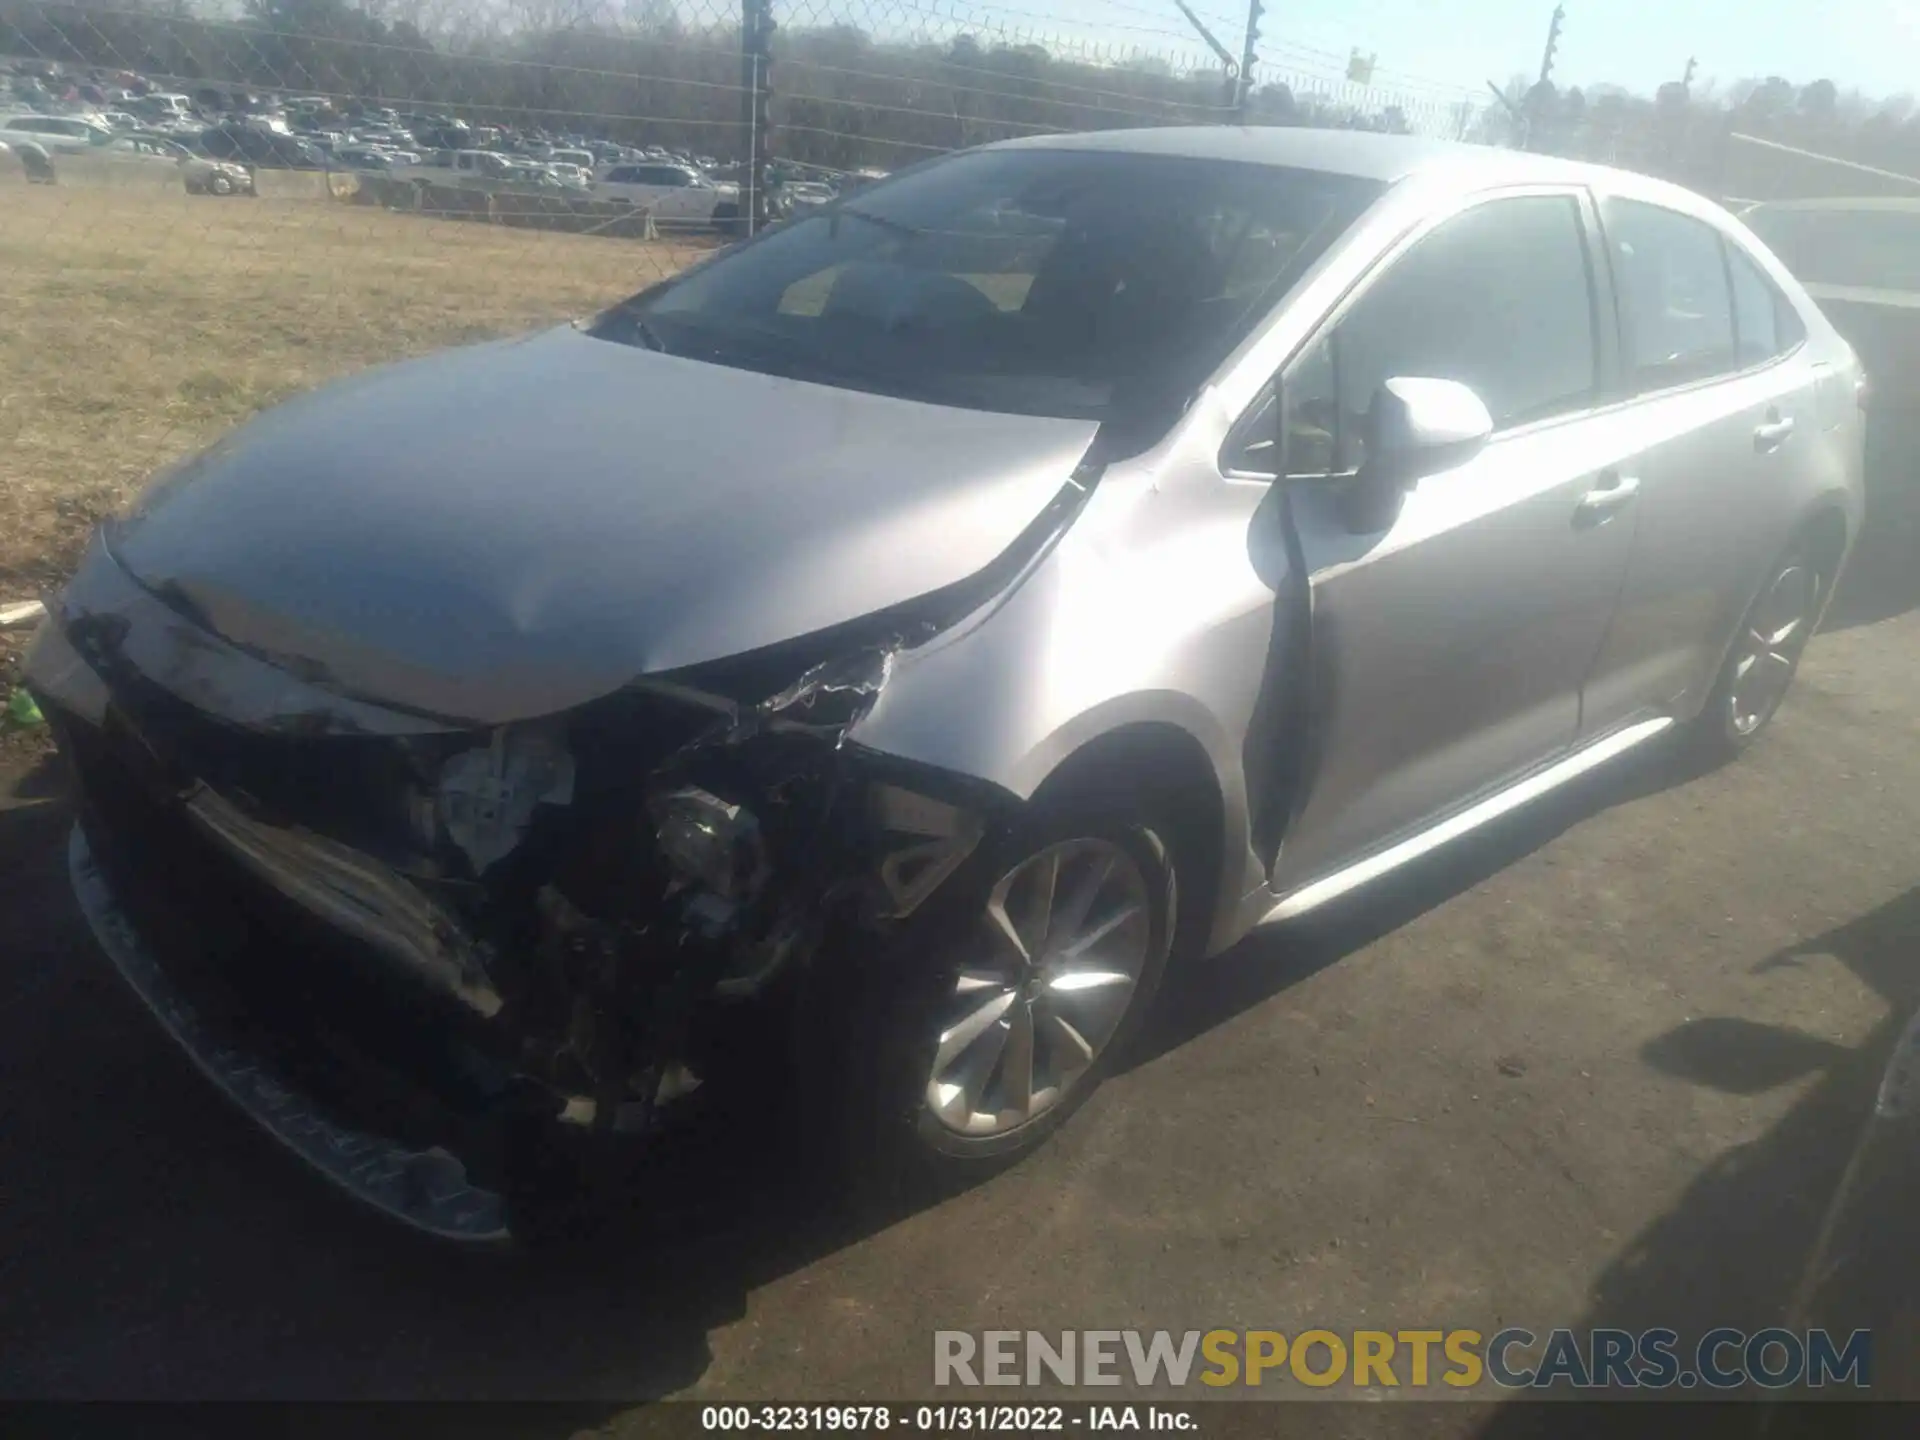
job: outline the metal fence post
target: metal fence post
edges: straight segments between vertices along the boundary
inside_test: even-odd
[[[745,233],[751,236],[763,227],[767,219],[766,167],[769,150],[769,102],[771,94],[771,41],[775,27],[771,0],[742,0],[742,92],[743,122],[747,139],[746,173],[743,191],[742,220]]]

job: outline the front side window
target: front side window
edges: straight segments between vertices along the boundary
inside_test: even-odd
[[[593,333],[715,363],[974,408],[1155,425],[1174,414],[1297,277],[1382,192],[1379,183],[1323,173],[1162,155],[1038,148],[972,152],[940,160],[868,189],[826,212],[801,218],[606,313]]]
[[[1365,290],[1336,326],[1296,359],[1284,382],[1288,474],[1306,476],[1353,471],[1362,463],[1366,415],[1380,386],[1394,377],[1456,380],[1472,388],[1487,406],[1499,431],[1589,407],[1597,397],[1598,375],[1593,304],[1581,211],[1572,196],[1524,196],[1486,201],[1444,222],[1422,239]],[[1232,467],[1271,474],[1271,447],[1253,450],[1269,420],[1259,417],[1246,426],[1248,451]]]
[[[1604,217],[1627,334],[1629,364],[1639,389],[1652,390],[1726,373],[1737,367],[1733,311],[1719,233],[1705,222],[1653,204],[1615,199],[1607,202]]]
[[[1581,213],[1572,196],[1527,196],[1488,201],[1452,218],[1424,238],[1363,296],[1338,326],[1334,360],[1338,374],[1343,446],[1356,443],[1375,391],[1388,379],[1407,376],[1464,382],[1485,402],[1498,431],[1587,407],[1599,387],[1593,306]],[[1361,456],[1342,455],[1342,468],[1356,468]]]

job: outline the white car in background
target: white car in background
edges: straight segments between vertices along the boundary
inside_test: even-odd
[[[594,190],[602,198],[625,202],[649,210],[657,227],[683,230],[713,226],[731,226],[740,216],[739,186],[710,180],[694,167],[665,162],[640,162],[609,165],[596,174]]]
[[[104,120],[92,115],[53,116],[36,114],[15,114],[0,120],[0,138],[12,141],[31,140],[53,154],[77,153],[102,145],[112,139],[114,133]]]

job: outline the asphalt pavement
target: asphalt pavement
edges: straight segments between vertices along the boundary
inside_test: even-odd
[[[1920,580],[1897,564],[1844,593],[1771,734],[1735,765],[1699,774],[1664,753],[1629,761],[1295,930],[1261,933],[1226,957],[1173,978],[1141,1051],[1038,1156],[987,1183],[919,1212],[854,1222],[820,1200],[781,1128],[779,1095],[658,1182],[668,1202],[592,1253],[533,1263],[440,1250],[363,1216],[294,1165],[221,1102],[149,1024],[89,942],[63,880],[67,805],[48,769],[13,773],[0,792],[0,1398],[548,1398],[577,1403],[524,1415],[527,1435],[622,1427],[627,1405],[654,1396],[847,1400],[925,1394],[935,1329],[1447,1328],[1764,1325],[1794,1317],[1877,1329],[1876,1392],[1910,1394],[1916,1235],[1905,1146],[1872,1116],[1883,1072],[1920,1000]],[[1464,1407],[1429,1433],[1480,1430],[1487,1416]]]

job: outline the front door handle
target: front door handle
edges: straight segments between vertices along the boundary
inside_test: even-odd
[[[1624,476],[1614,471],[1602,472],[1597,484],[1580,498],[1574,514],[1575,528],[1586,528],[1603,523],[1617,510],[1632,502],[1638,492],[1640,482],[1637,477]]]
[[[1754,442],[1756,450],[1761,453],[1769,453],[1780,448],[1790,437],[1795,427],[1795,422],[1792,417],[1780,417],[1774,412],[1775,417],[1754,428]]]

